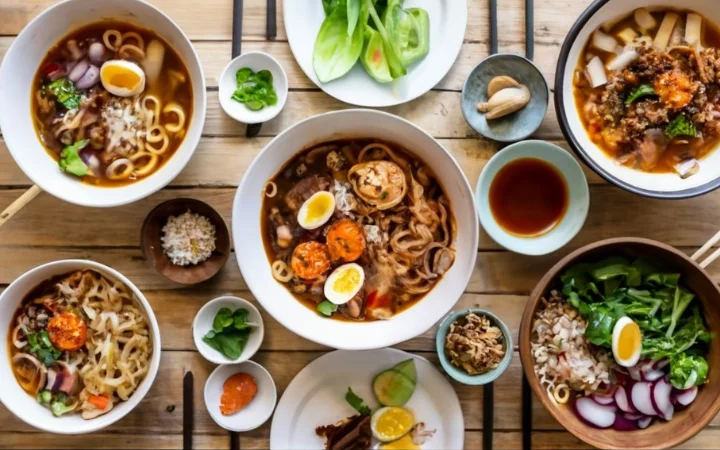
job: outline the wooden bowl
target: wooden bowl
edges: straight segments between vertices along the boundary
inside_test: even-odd
[[[599,448],[608,449],[651,449],[674,447],[686,441],[702,430],[720,412],[720,346],[717,333],[720,329],[720,291],[707,272],[683,253],[672,247],[656,241],[637,238],[615,238],[590,244],[571,253],[554,266],[540,281],[531,294],[522,318],[519,341],[521,359],[525,374],[535,395],[560,424],[582,441]],[[569,406],[554,404],[541,386],[533,368],[533,359],[531,351],[532,322],[542,297],[549,292],[565,269],[572,264],[618,254],[632,257],[644,256],[664,266],[669,271],[681,273],[681,280],[700,299],[708,328],[714,335],[707,357],[710,369],[709,382],[701,388],[695,401],[685,410],[677,412],[670,422],[656,421],[647,429],[634,431],[619,431],[593,428],[580,421]]]
[[[155,269],[167,278],[175,282],[186,285],[192,285],[208,280],[219,272],[225,264],[231,252],[229,232],[223,219],[217,211],[207,204],[199,200],[188,198],[177,198],[161,203],[150,212],[143,223],[141,234],[141,244],[144,256]],[[170,216],[176,216],[189,211],[205,217],[216,227],[216,248],[210,258],[196,265],[180,266],[173,264],[163,250],[161,241],[162,231]]]

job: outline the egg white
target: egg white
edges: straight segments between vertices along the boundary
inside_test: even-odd
[[[145,88],[146,79],[144,71],[137,65],[131,62],[123,60],[109,60],[103,64],[100,70],[100,77],[103,87],[112,94],[121,97],[131,97],[142,93]],[[124,71],[131,72],[139,76],[140,81],[131,89],[110,84],[109,80],[106,80],[107,76],[106,71],[112,68],[119,68]]]
[[[615,361],[621,366],[626,367],[631,367],[636,365],[640,359],[642,348],[642,340],[640,341],[640,345],[635,348],[632,355],[629,359],[623,360],[618,357],[619,352],[618,350],[621,332],[629,324],[633,323],[635,322],[626,316],[619,319],[616,323],[613,329],[612,340],[612,350]]]
[[[305,201],[298,212],[297,220],[299,225],[303,228],[309,230],[317,229],[329,221],[335,211],[336,205],[335,198],[332,193],[325,191],[319,191]],[[308,210],[314,202],[320,201],[321,197],[326,197],[329,201],[327,209],[319,218],[308,222]]]
[[[407,429],[395,436],[390,436],[379,432],[377,428],[378,423],[381,418],[385,414],[390,410],[395,409],[402,409],[408,412],[414,416],[411,411],[405,408],[399,407],[390,407],[386,406],[377,410],[371,417],[371,430],[374,437],[378,440],[382,442],[390,442],[396,440],[400,438],[406,434],[412,429],[413,424]],[[414,419],[412,422],[414,423]]]
[[[324,294],[327,300],[337,305],[341,305],[346,303],[356,296],[364,284],[365,278],[364,270],[357,264],[353,263],[349,263],[338,267],[333,271],[327,279],[324,286]],[[353,287],[352,291],[345,293],[341,293],[334,290],[334,283],[349,270],[356,270],[360,275],[357,285]]]

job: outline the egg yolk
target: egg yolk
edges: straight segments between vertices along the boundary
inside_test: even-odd
[[[360,283],[360,275],[355,268],[351,268],[342,272],[341,272],[333,284],[333,291],[343,294],[348,294],[354,291]]]
[[[103,69],[103,78],[105,83],[109,85],[121,88],[132,89],[142,81],[139,75],[133,71],[123,67],[119,67],[108,65]]]
[[[323,218],[332,206],[332,195],[320,195],[313,199],[308,205],[306,216],[306,222],[311,223],[317,221]]]
[[[421,448],[414,443],[410,435],[405,435],[405,436],[396,441],[386,444],[382,444],[379,448],[383,450],[417,450]]]
[[[621,360],[627,360],[632,358],[637,349],[641,347],[641,332],[639,326],[634,322],[630,322],[621,329],[618,341],[617,357]]]
[[[382,415],[378,420],[376,426],[376,431],[380,434],[388,436],[396,436],[404,433],[411,429],[414,424],[414,416],[408,411],[401,408],[392,408],[383,413]]]

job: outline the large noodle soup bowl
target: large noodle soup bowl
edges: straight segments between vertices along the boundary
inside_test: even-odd
[[[333,348],[353,350],[382,348],[413,338],[427,331],[453,307],[464,291],[475,265],[478,243],[478,224],[472,191],[464,174],[453,158],[441,145],[425,132],[408,121],[387,113],[370,110],[346,110],[316,116],[296,124],[272,140],[255,159],[243,178],[234,201],[232,218],[235,253],[245,281],[261,305],[278,321],[289,330],[307,339]],[[270,262],[265,252],[261,227],[261,212],[265,186],[296,153],[313,145],[331,140],[348,138],[373,138],[398,145],[420,159],[432,169],[449,199],[456,225],[455,262],[438,283],[417,303],[386,321],[362,322],[341,321],[322,317],[293,297],[286,287],[273,278]]]
[[[29,425],[46,432],[71,435],[95,432],[116,422],[132,411],[143,399],[153,384],[159,367],[161,352],[161,346],[159,326],[149,303],[140,290],[127,278],[117,271],[102,264],[87,260],[63,260],[45,264],[30,270],[15,280],[0,296],[0,330],[2,330],[3,343],[0,347],[0,380],[4,381],[0,394],[0,402],[17,417]],[[148,373],[126,402],[118,402],[108,413],[89,420],[82,419],[79,414],[70,414],[59,417],[54,417],[49,409],[38,404],[35,398],[24,391],[16,380],[10,361],[10,355],[7,341],[15,312],[27,294],[47,279],[70,272],[85,269],[95,270],[109,279],[118,281],[126,285],[134,295],[138,305],[147,317],[153,349]]]
[[[44,11],[28,24],[14,41],[4,58],[0,70],[0,127],[9,151],[18,165],[32,182],[54,196],[71,203],[93,207],[110,207],[130,203],[145,197],[161,189],[175,178],[190,160],[198,144],[205,119],[206,107],[206,91],[204,78],[198,57],[189,39],[171,19],[157,8],[141,0],[66,0]],[[167,42],[179,55],[187,67],[193,92],[193,115],[187,118],[190,122],[183,143],[162,167],[142,180],[118,187],[100,187],[80,182],[77,178],[60,172],[57,163],[41,144],[35,129],[31,101],[35,74],[48,51],[70,33],[83,26],[104,20],[125,22],[153,31]]]

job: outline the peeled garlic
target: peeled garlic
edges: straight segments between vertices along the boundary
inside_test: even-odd
[[[496,93],[503,89],[511,87],[519,87],[520,83],[513,78],[508,76],[497,76],[490,81],[487,88],[487,94],[489,98],[493,97]]]
[[[529,103],[531,96],[529,89],[522,84],[517,87],[510,87],[500,90],[491,97],[487,103],[479,103],[477,107],[480,112],[486,113],[486,119],[490,120],[499,118],[517,111],[523,108]]]

